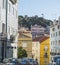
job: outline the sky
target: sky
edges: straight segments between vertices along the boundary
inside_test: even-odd
[[[39,17],[43,16],[41,15],[44,14],[44,18],[53,20],[58,18],[60,14],[60,0],[19,0],[18,3],[18,15],[26,16],[24,15],[33,16],[38,15]]]

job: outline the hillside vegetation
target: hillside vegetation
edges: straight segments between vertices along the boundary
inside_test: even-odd
[[[35,16],[29,17],[27,15],[25,16],[18,16],[18,22],[19,26],[21,26],[26,27],[30,29],[31,27],[31,25],[35,25],[35,24],[43,26],[43,27],[50,26],[50,22],[53,22],[51,20],[45,19],[42,17]]]

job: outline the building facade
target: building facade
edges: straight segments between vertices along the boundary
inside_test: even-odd
[[[35,26],[31,26],[32,38],[34,39],[36,37],[44,36],[44,34],[45,28],[39,25],[33,25]]]
[[[40,65],[40,39],[43,37],[41,36],[39,37],[35,37],[32,41],[32,51],[33,59],[35,59],[36,61],[36,58],[39,64]]]
[[[36,25],[31,26],[32,38],[35,39],[33,38],[43,36],[50,35],[50,27],[48,26],[44,27],[40,25],[34,24]]]
[[[41,38],[40,41],[40,65],[48,65],[50,62],[50,38],[45,36]]]
[[[31,31],[28,31],[24,29],[20,29],[18,39],[18,47],[21,47],[27,51],[27,55],[29,56],[26,57],[31,58],[32,58],[32,38]]]
[[[40,42],[35,40],[33,40],[32,43],[32,55],[34,60],[36,60],[36,58],[39,64],[40,65]]]
[[[54,21],[55,22],[51,23],[50,28],[50,46],[51,50],[50,48],[51,58],[51,62],[52,60],[54,55],[60,55],[60,16],[58,20],[54,20]]]
[[[18,21],[17,8],[17,0],[0,0],[0,60],[3,60],[5,58],[17,58],[17,40],[18,34],[17,36],[18,32]]]

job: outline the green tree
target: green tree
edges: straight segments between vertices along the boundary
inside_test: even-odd
[[[20,58],[27,57],[27,53],[26,50],[21,47],[19,47],[18,50],[18,58]]]
[[[36,25],[34,24],[40,25],[44,27],[48,26],[46,25],[50,26],[50,22],[53,22],[50,20],[46,19],[42,17],[38,17],[37,15],[30,17],[29,18],[26,14],[25,18],[24,16],[18,16],[18,22],[19,26],[23,25],[21,26],[29,28],[29,31],[31,29],[31,25]]]

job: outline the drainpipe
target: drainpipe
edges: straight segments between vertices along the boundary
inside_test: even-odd
[[[6,37],[5,48],[4,54],[6,55],[4,55],[6,59],[7,56],[7,38],[8,40],[7,35],[7,27],[8,15],[7,17],[8,13],[8,0],[6,0]]]

